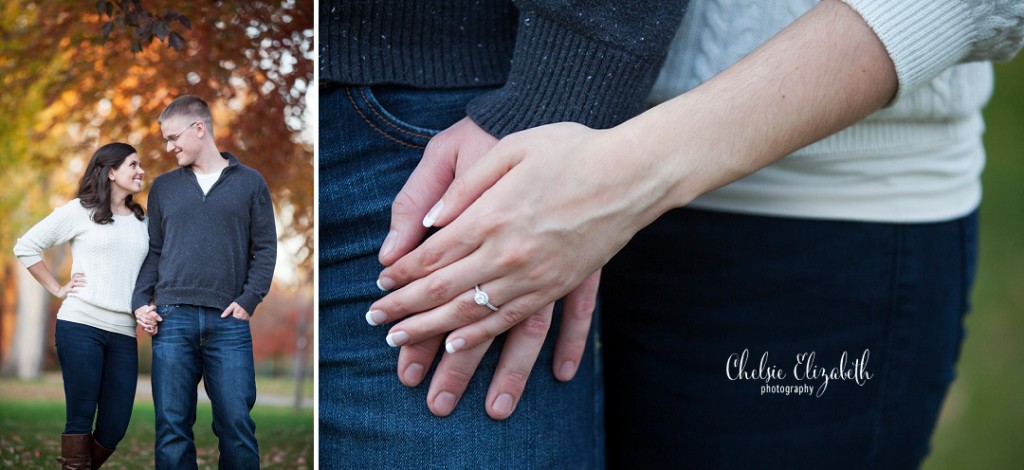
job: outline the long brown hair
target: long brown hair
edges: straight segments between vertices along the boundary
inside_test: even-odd
[[[82,206],[88,209],[94,209],[91,220],[102,225],[114,222],[111,206],[111,198],[110,181],[108,177],[110,169],[118,169],[128,156],[137,152],[131,145],[123,143],[110,143],[101,147],[94,153],[89,162],[80,183],[77,197],[81,200]],[[140,221],[144,220],[145,213],[141,205],[134,201],[130,193],[125,200],[126,205]]]

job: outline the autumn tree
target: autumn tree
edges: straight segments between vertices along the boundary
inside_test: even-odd
[[[175,97],[190,93],[207,99],[214,113],[216,144],[263,174],[271,190],[284,238],[302,240],[290,255],[300,260],[300,283],[310,285],[313,236],[313,137],[308,125],[307,96],[313,75],[313,0],[183,2],[178,0],[52,1],[9,0],[0,7],[0,148],[0,240],[5,269],[0,270],[0,286],[10,287],[13,258],[9,253],[15,237],[48,213],[56,202],[70,200],[85,162],[97,147],[112,140],[130,143],[140,151],[149,179],[175,166],[174,159],[167,157],[156,120],[161,110]],[[12,307],[6,299],[0,310],[6,315]]]

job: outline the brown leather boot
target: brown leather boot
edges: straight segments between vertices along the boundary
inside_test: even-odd
[[[91,458],[93,438],[91,434],[62,434],[61,445],[61,456],[56,460],[62,465],[61,470],[91,470]]]
[[[106,448],[99,444],[97,441],[93,440],[92,447],[91,466],[92,470],[99,469],[102,465],[111,455],[115,451]]]

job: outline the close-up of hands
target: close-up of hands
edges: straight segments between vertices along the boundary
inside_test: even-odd
[[[391,230],[381,249],[379,261],[386,266],[391,265],[414,249],[426,233],[429,225],[422,222],[443,213],[443,208],[433,204],[446,192],[454,179],[480,160],[498,141],[467,117],[431,140],[419,165],[396,198],[392,208]],[[528,378],[549,330],[554,306],[552,301],[538,305],[501,331],[510,330],[488,393],[486,408],[491,418],[504,419],[511,414],[523,392]],[[457,338],[444,345],[450,354],[443,356],[433,376],[428,394],[428,407],[437,415],[446,416],[453,410],[496,334],[460,343]],[[562,323],[552,365],[555,378],[566,382],[574,376],[585,348],[596,298],[599,274],[595,272],[586,283],[566,296],[563,308]],[[436,329],[417,334],[415,342],[393,327],[388,343],[401,348],[398,365],[398,377],[406,386],[417,386],[421,383],[450,330]],[[373,326],[400,319],[384,310],[371,308],[366,320]],[[479,319],[480,310],[491,312],[485,307],[468,302],[462,311],[469,321]],[[383,289],[394,288],[393,282],[383,276],[378,285]]]
[[[381,287],[405,286],[372,305],[367,319],[374,325],[405,319],[390,329],[389,344],[403,347],[399,362],[399,376],[405,385],[417,386],[445,337],[446,354],[435,373],[427,399],[432,411],[443,416],[450,412],[493,338],[508,330],[504,351],[488,393],[487,410],[491,417],[502,419],[510,415],[518,401],[550,325],[553,302],[564,297],[562,322],[552,366],[555,377],[563,381],[572,379],[585,348],[597,292],[600,268],[639,228],[634,221],[648,219],[637,212],[656,213],[661,210],[638,209],[662,199],[665,181],[650,177],[649,169],[640,165],[614,172],[615,181],[598,175],[613,162],[593,162],[597,149],[613,144],[596,137],[606,134],[575,124],[556,124],[518,133],[505,138],[478,163],[457,178],[432,211],[423,225],[447,226],[397,261],[381,259],[389,267],[381,273]],[[487,293],[497,312],[473,301],[476,284]],[[599,186],[581,184],[595,179],[607,182]],[[530,190],[547,187],[548,194]],[[530,154],[529,164],[521,157]]]
[[[735,180],[853,122],[885,104],[895,93],[895,78],[891,64],[872,32],[862,25],[832,39],[843,54],[824,53],[833,49],[810,46],[834,17],[860,21],[841,5],[829,4],[802,19],[758,51],[700,87],[609,130],[596,130],[574,123],[550,124],[508,135],[463,173],[453,162],[461,157],[441,133],[428,147],[420,167],[437,168],[432,150],[447,148],[441,159],[460,171],[444,173],[455,178],[439,198],[438,191],[447,178],[433,179],[429,191],[415,189],[423,177],[415,173],[396,201],[390,238],[396,237],[395,211],[401,214],[400,232],[421,237],[425,230],[410,223],[434,200],[421,225],[442,228],[413,250],[414,238],[384,241],[378,286],[391,293],[371,305],[366,320],[374,325],[394,322],[387,339],[391,346],[403,346],[398,373],[406,385],[416,385],[445,334],[446,362],[462,356],[461,369],[440,365],[428,395],[432,411],[443,416],[455,405],[447,395],[443,407],[435,407],[441,381],[461,390],[490,340],[520,325],[581,284],[594,274],[642,228],[671,208],[683,206],[702,193]],[[824,64],[824,68],[851,71],[832,75],[805,73],[779,78],[770,71],[807,61]],[[488,413],[493,417],[508,416],[494,409],[497,376],[488,395]],[[738,94],[729,90],[774,89],[770,94]],[[871,97],[850,106],[847,96]],[[846,94],[823,94],[818,90],[844,90]],[[524,324],[545,324],[543,317]],[[762,132],[739,132],[757,126]],[[482,303],[473,297],[483,291]],[[815,55],[796,51],[816,50]]]
[[[157,334],[159,330],[159,323],[163,321],[162,317],[156,312],[156,307],[153,305],[144,305],[135,310],[134,315],[138,324],[142,327],[143,331],[153,336]]]

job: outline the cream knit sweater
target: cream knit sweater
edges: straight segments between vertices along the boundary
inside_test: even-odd
[[[926,222],[946,220],[967,214],[979,205],[981,194],[980,176],[984,163],[982,108],[991,95],[993,74],[989,60],[1009,60],[1024,44],[1024,2],[1005,0],[843,0],[863,17],[882,41],[894,63],[899,83],[898,94],[890,105],[849,128],[809,146],[763,170],[694,200],[691,207],[734,212],[795,217],[890,222]],[[816,4],[816,0],[692,0],[649,100],[660,103],[699,85],[748,54]]]
[[[114,216],[114,223],[101,225],[91,221],[91,210],[83,207],[78,198],[56,209],[17,240],[14,249],[15,254],[26,268],[42,261],[42,250],[67,242],[70,246],[72,257],[72,272],[85,274],[87,284],[76,293],[69,293],[58,312],[58,319],[89,325],[103,330],[135,337],[136,323],[131,311],[131,297],[138,273],[148,252],[148,234],[146,222],[140,221],[133,216]]]

